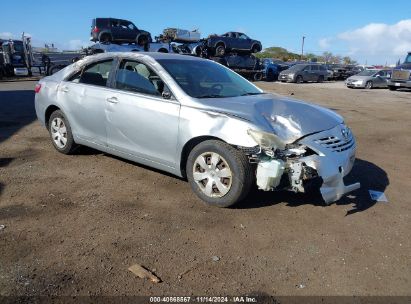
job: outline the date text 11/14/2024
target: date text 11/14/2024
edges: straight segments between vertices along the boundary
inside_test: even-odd
[[[230,297],[224,296],[217,297],[213,296],[197,296],[193,297],[175,296],[163,296],[159,297],[150,297],[150,303],[257,303],[257,297],[241,296],[234,296]]]

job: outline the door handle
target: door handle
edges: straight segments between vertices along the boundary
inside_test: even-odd
[[[111,98],[107,98],[106,100],[111,103],[115,104],[118,103],[118,99],[115,97],[109,97]]]
[[[68,87],[64,86],[63,85],[60,89],[60,91],[64,92],[68,92],[69,91]]]

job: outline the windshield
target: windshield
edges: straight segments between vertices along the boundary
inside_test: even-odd
[[[357,74],[359,76],[372,76],[378,72],[379,71],[371,70],[364,70]]]
[[[189,96],[197,98],[217,98],[232,97],[250,95],[262,94],[264,93],[252,84],[234,72],[209,60],[189,60],[161,59],[157,60],[163,67],[173,78],[178,84]]]
[[[408,55],[405,60],[404,63],[411,63],[411,54],[408,54]]]

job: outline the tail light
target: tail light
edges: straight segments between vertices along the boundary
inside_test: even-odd
[[[92,31],[92,32],[97,33],[100,31],[98,27],[96,26],[95,26]]]
[[[41,84],[39,83],[37,84],[36,85],[34,89],[35,93],[39,93],[41,89]]]

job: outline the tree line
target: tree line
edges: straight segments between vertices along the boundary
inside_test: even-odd
[[[256,57],[261,58],[270,58],[279,59],[285,62],[290,61],[302,60],[307,61],[327,63],[340,64],[359,64],[349,56],[342,56],[333,54],[330,52],[324,52],[320,55],[316,55],[312,53],[307,53],[303,55],[290,52],[286,49],[281,47],[270,47],[263,50],[262,52],[255,54]]]

